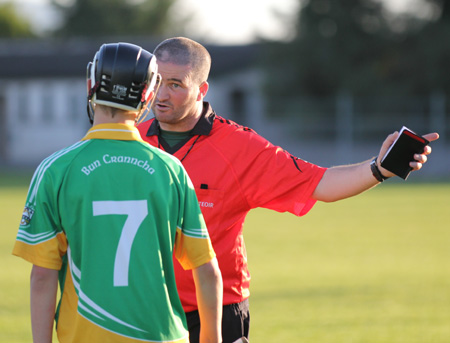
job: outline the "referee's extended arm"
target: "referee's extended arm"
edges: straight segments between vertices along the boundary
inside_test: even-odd
[[[343,199],[357,195],[373,187],[379,183],[372,173],[370,166],[371,159],[358,164],[332,167],[327,170],[313,193],[313,198],[320,201],[329,202],[337,201]],[[431,146],[426,146],[423,153],[415,155],[415,161],[410,162],[410,165],[413,170],[417,170],[421,169],[423,164],[427,162],[427,157],[431,152]],[[383,143],[378,156],[382,157],[398,136],[398,132],[394,132],[393,134],[389,135]],[[380,158],[378,157],[377,161],[377,165],[382,175],[386,177],[391,177],[395,175],[380,166]],[[438,139],[439,135],[435,132],[422,136],[431,142]]]

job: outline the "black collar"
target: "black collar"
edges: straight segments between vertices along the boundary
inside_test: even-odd
[[[203,102],[203,110],[201,115],[198,121],[194,127],[191,131],[191,136],[200,135],[207,135],[211,132],[214,121],[216,115],[210,104],[207,102]],[[155,119],[150,126],[145,136],[152,136],[156,135],[160,136],[160,126],[159,122]]]

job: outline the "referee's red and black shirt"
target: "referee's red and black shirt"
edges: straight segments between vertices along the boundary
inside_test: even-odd
[[[314,205],[316,201],[311,197],[326,169],[310,163],[293,156],[281,148],[272,144],[252,130],[216,115],[209,104],[205,101],[202,116],[191,132],[190,137],[171,148],[160,136],[159,122],[155,118],[145,122],[138,126],[142,138],[152,145],[165,150],[181,160],[194,185],[200,206],[207,225],[211,240],[219,262],[224,284],[224,305],[240,302],[249,297],[249,288],[250,276],[247,263],[247,256],[243,236],[243,222],[249,210],[260,207],[282,212],[289,212],[298,216],[306,214]],[[191,271],[184,271],[176,261],[175,269],[179,293],[185,312],[197,310],[195,287]]]

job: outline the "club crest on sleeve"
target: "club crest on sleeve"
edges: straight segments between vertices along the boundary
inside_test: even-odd
[[[23,226],[29,225],[30,222],[33,215],[35,211],[31,207],[25,206],[22,216],[21,222],[20,225]]]

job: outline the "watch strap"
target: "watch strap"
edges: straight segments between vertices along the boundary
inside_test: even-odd
[[[370,165],[371,169],[373,175],[377,181],[382,182],[387,179],[390,178],[384,176],[379,169],[377,164],[377,160],[378,156],[377,156],[371,161]]]

